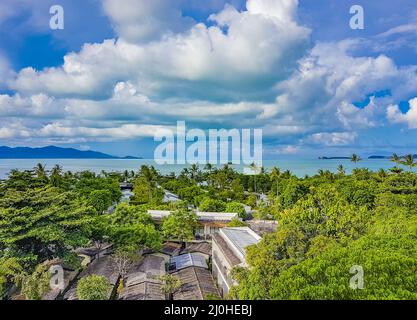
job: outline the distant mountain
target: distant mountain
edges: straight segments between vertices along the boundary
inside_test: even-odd
[[[83,151],[72,148],[63,148],[54,146],[50,146],[38,148],[23,147],[19,147],[13,148],[5,146],[0,146],[0,159],[141,159],[134,157],[128,156],[123,158],[114,156],[99,152],[93,151]]]

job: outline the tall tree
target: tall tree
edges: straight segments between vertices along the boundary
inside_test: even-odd
[[[411,170],[415,167],[417,166],[417,164],[414,159],[414,155],[410,154],[405,156],[403,161],[401,161],[401,165],[402,164],[406,166]]]

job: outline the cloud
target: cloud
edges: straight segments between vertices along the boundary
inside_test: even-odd
[[[126,0],[122,1],[116,0],[104,0],[103,5],[104,11],[109,17],[118,35],[122,38],[130,42],[137,43],[160,40],[164,36],[171,34],[183,32],[190,28],[194,22],[192,18],[188,17],[183,17],[180,6],[181,1],[175,0]]]
[[[307,143],[318,144],[326,146],[342,146],[349,145],[354,143],[357,137],[357,133],[353,132],[337,132],[329,133],[325,132],[323,133],[316,133],[309,136],[306,140]]]
[[[387,111],[387,118],[393,123],[403,123],[407,124],[410,129],[417,129],[417,97],[415,98],[410,100],[409,103],[409,109],[406,113],[402,113],[398,105],[392,105],[388,106]]]
[[[264,100],[273,96],[273,85],[288,76],[298,60],[305,54],[308,47],[310,30],[299,25],[294,21],[288,22],[279,14],[278,3],[283,6],[283,11],[287,10],[288,0],[277,1],[273,12],[266,11],[269,0],[255,0],[247,4],[250,10],[239,12],[235,10],[232,18],[230,15],[231,7],[227,6],[217,15],[212,15],[210,19],[218,24],[208,26],[199,22],[183,32],[166,34],[161,39],[144,43],[133,43],[121,32],[119,40],[107,40],[98,44],[86,44],[79,53],[71,53],[65,56],[63,66],[39,71],[29,68],[21,70],[15,80],[10,82],[11,89],[27,94],[44,93],[56,96],[70,96],[82,98],[101,99],[111,96],[114,85],[121,80],[131,82],[143,94],[151,97],[166,98],[174,95],[182,99],[211,100]],[[171,10],[164,1],[158,1],[156,5],[164,6],[165,10]],[[148,2],[140,1],[141,5],[154,7]],[[264,4],[259,8],[254,8],[254,3]],[[114,5],[112,0],[105,3]],[[126,11],[123,6],[120,14]],[[294,5],[298,1],[290,1]],[[229,15],[228,21],[223,20]]]
[[[185,16],[182,9],[184,0],[128,1],[103,0],[103,7],[117,33],[117,38],[105,40],[100,43],[86,43],[79,52],[71,52],[66,55],[62,66],[39,70],[29,67],[7,76],[9,86],[16,93],[0,95],[0,112],[3,137],[68,142],[83,144],[92,141],[104,141],[149,138],[158,126],[171,126],[178,120],[186,120],[188,125],[204,129],[220,127],[231,128],[262,128],[269,145],[279,145],[280,154],[297,152],[300,146],[344,146],[354,144],[358,139],[360,130],[381,127],[393,123],[408,124],[411,129],[416,121],[412,109],[406,114],[402,114],[397,106],[399,102],[415,96],[417,91],[417,66],[399,66],[386,55],[369,56],[357,55],[357,49],[364,42],[356,39],[347,39],[340,41],[311,43],[310,31],[297,18],[298,0],[247,0],[246,11],[227,4],[221,10],[210,15],[207,23],[200,23]],[[390,36],[412,29],[404,27],[392,30],[384,36]],[[358,108],[356,102],[369,100],[369,104]],[[390,95],[381,96],[376,93],[389,90]],[[3,67],[0,58],[0,75],[9,67]],[[218,0],[215,7],[223,5],[226,1]]]

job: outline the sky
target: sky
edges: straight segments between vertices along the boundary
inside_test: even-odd
[[[178,121],[186,121],[188,129],[263,129],[264,158],[333,156],[357,153],[364,156],[374,154],[417,153],[417,5],[415,0],[209,0],[205,1],[195,0],[1,0],[0,5],[0,145],[37,147],[51,145],[97,150],[120,156],[129,155],[151,158],[155,149],[154,134],[159,129],[174,128]],[[49,11],[52,5],[61,5],[64,10],[64,30],[51,30],[49,23],[52,16]],[[364,10],[364,29],[353,30],[350,26],[352,5],[361,5]]]

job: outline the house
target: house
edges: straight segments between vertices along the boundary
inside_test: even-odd
[[[99,255],[101,256],[90,263],[87,268],[81,273],[76,281],[74,281],[71,287],[64,295],[64,300],[78,300],[77,293],[76,291],[78,282],[81,278],[91,275],[97,275],[104,276],[108,280],[112,287],[111,291],[108,298],[110,299],[114,292],[115,287],[118,282],[120,276],[113,268],[111,260],[111,256],[107,255],[103,256]]]
[[[179,255],[182,248],[182,244],[174,242],[165,242],[162,247],[162,253],[163,253],[169,256],[175,256]]]
[[[261,237],[248,227],[239,227],[237,228],[226,228],[220,229],[219,233],[213,235],[212,250],[212,268],[213,276],[218,285],[221,296],[225,296],[229,291],[232,286],[236,285],[236,281],[231,278],[231,272],[234,267],[246,267],[246,248],[251,245],[257,244],[261,239]]]
[[[169,270],[172,271],[176,271],[184,269],[190,267],[198,267],[208,269],[206,258],[203,254],[197,253],[188,253],[182,255],[173,257],[170,259]]]
[[[126,190],[122,190],[122,196],[120,202],[122,202],[129,203],[131,198],[131,197],[135,196],[134,195],[133,191],[132,191],[128,189],[124,189]]]
[[[181,201],[181,200],[178,195],[174,194],[171,192],[165,190],[163,201],[164,203],[175,202]]]
[[[180,254],[191,253],[198,253],[203,254],[206,258],[207,261],[211,256],[212,252],[212,247],[210,242],[205,242],[199,241],[197,242],[188,242],[186,243],[184,248],[181,250]]]
[[[161,292],[162,285],[159,277],[166,274],[165,270],[166,258],[157,254],[151,254],[145,256],[143,260],[142,260],[133,267],[127,275],[125,285],[121,292],[119,293],[118,298],[121,300],[165,300],[165,295]]]
[[[200,267],[191,266],[191,267],[184,268],[174,272],[172,274],[180,279],[182,285],[173,295],[173,300],[205,300],[208,295],[214,295],[218,296],[219,294],[214,282],[212,275],[208,269]]]
[[[215,233],[221,228],[225,227],[233,220],[238,218],[238,213],[213,212],[196,212],[198,222],[200,227],[196,231],[196,237],[201,237],[205,238],[210,236]],[[157,210],[147,210],[148,213],[156,223],[161,223],[164,218],[168,217],[171,213],[171,211]]]
[[[272,220],[248,220],[250,221],[246,221],[246,222],[252,230],[256,232],[257,234],[262,235],[269,233],[273,233],[277,231],[278,225],[278,221]]]

